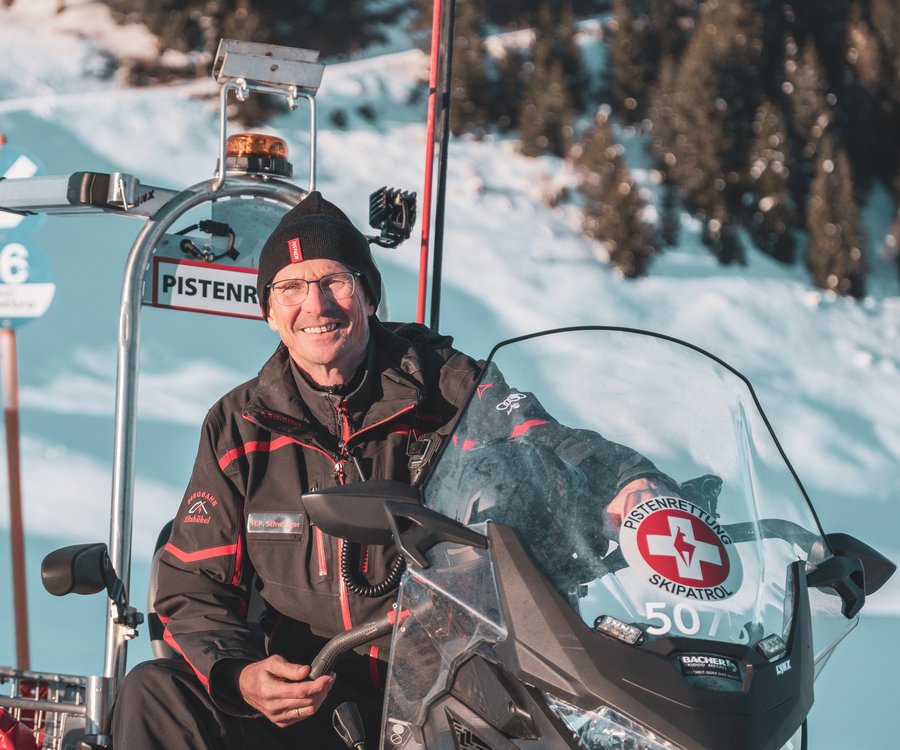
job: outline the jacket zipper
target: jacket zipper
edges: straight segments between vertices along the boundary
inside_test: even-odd
[[[311,448],[333,459],[334,477],[338,484],[342,485],[346,483],[345,461],[349,456],[347,449],[347,445],[350,440],[367,431],[385,423],[415,408],[416,404],[411,404],[388,417],[357,432],[351,434],[346,404],[343,400],[339,407],[339,423],[341,430],[341,439],[339,443],[340,455],[335,458],[320,448],[303,442],[295,438],[289,438],[294,442],[303,447]],[[342,552],[344,540],[338,539],[338,550],[339,596],[343,626],[347,631],[353,627],[350,609],[349,594],[340,571],[340,559]],[[328,569],[325,551],[324,536],[317,526],[315,532],[316,551],[319,562],[319,575],[327,575]],[[367,568],[368,558],[368,553],[363,560]]]
[[[339,597],[341,609],[342,621],[345,631],[350,630],[353,626],[350,609],[349,594],[342,572],[339,577],[340,578],[339,587]],[[346,542],[344,539],[339,539],[338,550],[339,560],[343,553],[343,547]]]
[[[315,537],[316,551],[318,562],[318,574],[323,577],[328,575],[328,565],[325,546],[324,536],[318,525],[315,529]]]
[[[354,433],[349,433],[349,423],[347,426],[347,434],[345,443],[368,431],[386,423],[410,411],[415,408],[416,404],[412,403],[400,410],[380,421],[363,428]]]

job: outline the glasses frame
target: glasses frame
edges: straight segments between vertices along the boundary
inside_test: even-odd
[[[264,287],[271,292],[269,293],[279,305],[286,307],[295,307],[305,302],[309,295],[309,291],[312,285],[317,285],[321,294],[326,297],[333,300],[348,299],[355,293],[356,285],[356,280],[363,276],[359,271],[349,270],[335,272],[327,274],[317,279],[310,280],[302,279],[283,279],[276,282],[271,282]],[[322,286],[321,282],[325,280],[338,275],[349,275],[351,278],[351,292],[345,297],[336,297]],[[297,303],[286,303],[281,300],[282,295],[278,293],[281,288],[276,285],[291,281],[296,282],[303,282],[307,284],[306,293]]]

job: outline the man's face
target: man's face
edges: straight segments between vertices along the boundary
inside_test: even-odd
[[[357,277],[353,295],[344,299],[334,299],[321,291],[319,285],[311,284],[307,298],[297,306],[284,306],[277,301],[275,291],[270,289],[267,319],[270,327],[279,334],[294,361],[306,375],[319,385],[335,385],[347,382],[364,359],[369,335],[368,317],[375,313],[375,307],[368,299],[361,279]],[[290,279],[317,280],[329,274],[349,271],[346,266],[336,261],[321,259],[313,259],[285,266],[274,276],[273,283]]]

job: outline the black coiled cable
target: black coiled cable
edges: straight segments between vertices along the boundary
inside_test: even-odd
[[[381,582],[371,585],[359,570],[360,558],[360,545],[345,540],[342,545],[341,560],[341,572],[342,578],[347,588],[351,593],[368,598],[377,598],[388,594],[399,586],[400,579],[406,567],[404,559],[399,554],[394,560],[386,577]]]

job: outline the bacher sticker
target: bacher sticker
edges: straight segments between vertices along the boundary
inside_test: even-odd
[[[692,677],[707,677],[722,678],[741,682],[742,678],[739,663],[730,658],[716,655],[696,654],[682,654],[678,657],[681,664],[683,674]]]
[[[264,533],[303,534],[303,513],[275,512],[250,512],[247,518],[247,532],[251,534],[256,533]]]
[[[671,497],[655,497],[635,506],[622,521],[619,540],[622,552],[629,565],[641,574],[652,585],[675,596],[693,600],[712,601],[727,599],[736,593],[742,582],[742,566],[734,545],[726,530],[708,513],[687,500]]]

